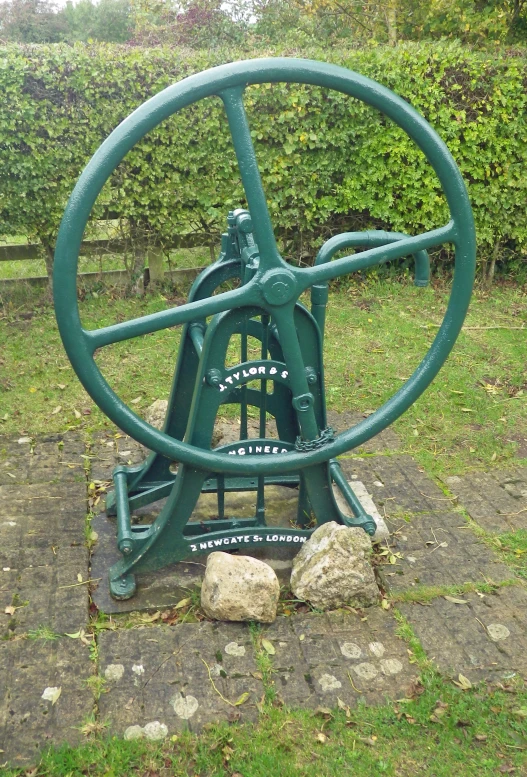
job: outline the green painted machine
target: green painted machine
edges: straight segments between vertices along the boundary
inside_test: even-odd
[[[476,244],[472,214],[464,182],[445,144],[410,105],[379,84],[341,67],[312,61],[286,58],[253,60],[224,65],[190,77],[162,91],[137,109],[109,136],[85,168],[69,200],[60,229],[55,256],[54,291],[57,320],[66,351],[87,392],[114,423],[153,452],[137,467],[119,466],[114,473],[115,490],[108,498],[108,512],[116,515],[118,546],[123,558],[109,570],[111,594],[118,599],[130,598],[136,590],[136,574],[157,569],[198,553],[277,544],[299,547],[319,524],[330,521],[361,527],[371,535],[376,529],[342,474],[337,457],[370,439],[400,416],[430,384],[451,351],[465,316],[473,286]],[[219,259],[197,277],[187,303],[158,313],[94,330],[83,329],[79,315],[76,284],[77,262],[84,229],[94,203],[105,182],[127,152],[153,127],[184,107],[212,95],[223,101],[247,201],[247,208],[229,212]],[[417,236],[377,231],[337,234],[323,245],[312,268],[290,266],[279,253],[256,160],[244,104],[244,90],[249,84],[295,82],[339,91],[373,106],[405,130],[426,156],[439,178],[451,214],[447,224]],[[329,280],[411,254],[415,259],[416,285],[426,285],[429,274],[428,249],[448,243],[455,247],[455,273],[449,305],[436,338],[415,372],[386,404],[352,428],[336,436],[326,419],[322,346]],[[111,389],[94,361],[94,352],[106,345],[182,324],[179,354],[163,430],[157,430],[134,413]],[[295,525],[281,531],[265,524],[265,487],[274,483],[298,490],[298,507]],[[235,443],[211,447],[218,410],[227,402],[239,410],[240,439]],[[235,491],[256,491],[255,517],[234,519],[225,513],[225,494]],[[218,517],[204,522],[189,521],[201,492],[216,492]],[[160,513],[150,525],[133,524],[133,510],[166,499]],[[252,406],[259,418],[258,437],[248,438],[248,410]],[[354,516],[344,516],[335,499],[333,485],[339,487]],[[235,341],[240,349],[237,363],[228,360],[229,346]],[[277,437],[266,437],[266,422],[271,417],[276,423]],[[335,260],[332,256],[350,246],[364,249]],[[298,300],[305,291],[310,293],[310,310]],[[228,280],[238,287],[215,293]]]

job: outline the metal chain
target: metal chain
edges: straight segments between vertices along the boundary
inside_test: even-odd
[[[327,426],[321,433],[320,436],[313,440],[307,441],[302,440],[300,436],[296,438],[295,449],[300,452],[306,452],[316,450],[326,444],[334,440],[335,432],[331,426]]]

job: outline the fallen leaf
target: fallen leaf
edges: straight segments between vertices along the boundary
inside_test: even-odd
[[[38,388],[32,387],[30,387],[29,390],[30,393],[36,393],[37,389]]]
[[[521,707],[523,708],[513,709],[512,714],[518,717],[525,718],[527,718],[527,707]]]
[[[476,740],[479,741],[483,742],[487,740],[487,735],[480,734],[476,734],[475,737]]]
[[[65,636],[68,636],[69,638],[76,639],[80,638],[82,632],[78,631],[74,633],[65,633]]]
[[[318,732],[317,737],[316,735],[316,740],[321,743],[325,743],[328,739],[328,737],[322,732]]]
[[[8,606],[6,606],[5,611],[4,609],[5,614],[12,615],[15,613],[16,609],[14,606],[10,605]]]
[[[276,651],[274,646],[270,641],[266,639],[262,639],[261,644],[265,651],[270,655],[275,655]]]
[[[234,706],[238,706],[242,705],[248,700],[250,696],[250,692],[245,692],[241,694],[241,695],[234,704]]]
[[[301,634],[299,637],[299,641],[304,641],[305,639],[305,634]]]
[[[391,609],[390,608],[390,604],[388,600],[384,598],[381,601],[381,605],[382,609],[387,610]]]
[[[174,606],[174,609],[180,609],[186,607],[190,605],[192,601],[191,598],[185,598],[181,600]]]
[[[84,408],[82,411],[82,415],[91,415],[91,409],[89,408]]]
[[[334,716],[333,715],[331,709],[322,706],[318,706],[315,711],[315,715],[320,715],[326,718],[330,718]]]
[[[463,690],[467,690],[472,688],[472,684],[470,680],[461,674],[459,674],[458,677],[458,681],[454,681],[454,684],[461,688]]]
[[[20,437],[17,442],[20,444],[30,443],[31,442],[31,438],[29,437]]]
[[[454,597],[453,596],[445,595],[443,598],[448,601],[457,604],[468,604],[469,602],[465,600]]]
[[[75,410],[73,411],[76,419],[79,419],[83,416],[82,415],[77,409],[73,409]]]
[[[96,542],[98,539],[98,533],[95,531],[91,531],[89,538],[91,542]]]
[[[83,582],[83,578],[81,573],[78,573],[77,576],[77,581],[79,582]]]
[[[469,408],[463,408],[462,407],[461,412],[467,413],[471,413],[475,411],[474,410]]]
[[[44,690],[41,698],[42,698],[48,701],[51,701],[53,706],[57,702],[61,694],[61,687],[49,687]]]
[[[140,396],[138,397],[137,397],[132,400],[131,399],[131,404],[137,404],[141,401],[142,397]]]

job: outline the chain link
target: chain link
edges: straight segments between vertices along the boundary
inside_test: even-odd
[[[295,449],[300,452],[306,452],[316,450],[328,443],[333,441],[335,437],[335,431],[331,426],[327,426],[321,433],[319,437],[308,441],[302,440],[300,436],[296,438]]]

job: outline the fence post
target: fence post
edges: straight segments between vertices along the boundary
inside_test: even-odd
[[[147,250],[147,258],[149,270],[149,281],[151,285],[160,284],[164,281],[164,268],[163,264],[164,256],[163,250],[157,246],[150,246]]]

